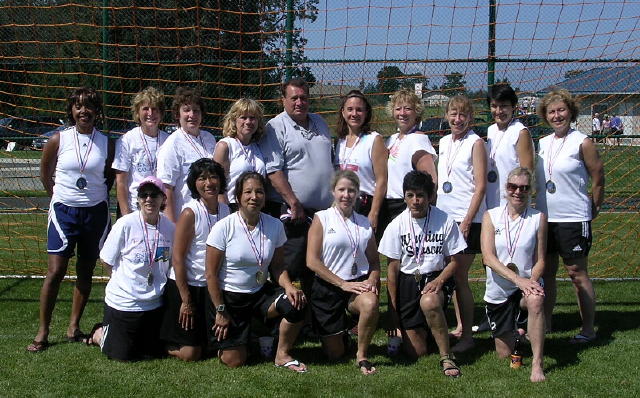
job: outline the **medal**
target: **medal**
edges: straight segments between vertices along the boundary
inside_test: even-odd
[[[448,193],[452,192],[453,186],[452,188],[452,183],[448,181],[447,181],[443,183],[443,189],[444,193]]]
[[[160,230],[159,226],[160,222],[160,217],[158,217],[155,234],[154,243],[153,248],[149,239],[149,235],[147,227],[147,223],[143,220],[142,213],[139,213],[140,215],[139,221],[140,219],[141,228],[143,232],[143,238],[147,255],[147,259],[149,262],[149,273],[147,277],[147,282],[148,286],[152,286],[154,281],[153,272],[152,268],[155,261],[156,255],[155,255],[158,250]]]
[[[144,151],[145,151],[148,164],[153,174],[155,174],[157,169],[157,155],[158,149],[160,145],[160,134],[157,135],[156,140],[156,146],[155,151],[156,157],[152,156],[151,152],[146,141],[145,134],[140,127],[139,133],[140,131],[140,136],[143,146]],[[152,138],[154,137],[149,137]]]
[[[509,263],[505,266],[512,271],[517,275],[519,274],[517,266],[512,262]]]
[[[266,281],[266,277],[265,273],[261,271],[257,271],[256,274],[256,282],[261,285],[263,285]]]
[[[550,180],[548,180],[545,185],[548,193],[552,194],[556,192],[556,186],[554,182]]]
[[[257,284],[262,285],[267,281],[266,272],[262,269],[264,260],[265,240],[264,234],[262,232],[263,226],[262,215],[259,216],[259,221],[255,228],[259,241],[259,247],[254,240],[251,233],[248,228],[248,226],[238,211],[236,213],[241,224],[242,225],[255,257],[258,269],[255,275]]]
[[[152,286],[153,284],[154,279],[153,274],[154,273],[150,272],[147,279],[148,286]]]
[[[422,227],[422,234],[416,236],[413,226],[413,218],[410,212],[408,213],[409,217],[409,226],[411,241],[413,252],[413,261],[415,261],[417,266],[414,272],[414,277],[417,283],[419,284],[421,277],[420,270],[420,266],[424,261],[424,255],[423,251],[425,240],[425,235],[427,232],[430,216],[430,205],[425,216],[425,220]],[[417,239],[421,242],[416,242]]]
[[[351,275],[354,276],[357,274],[358,268],[357,264],[354,262],[351,269]]]
[[[85,189],[87,185],[87,181],[84,177],[80,177],[76,180],[76,184],[75,184],[78,189]]]
[[[488,182],[493,183],[497,181],[497,173],[493,170],[492,170],[488,173],[487,178]]]
[[[184,134],[185,138],[190,144],[194,150],[198,155],[201,158],[206,158],[211,156],[207,154],[207,149],[204,142],[202,138],[202,134],[199,134],[197,138],[199,142],[200,146],[196,145],[196,141],[192,138],[192,136],[181,128],[182,133]],[[203,153],[200,149],[201,147],[204,151],[204,155]]]
[[[416,282],[417,283],[419,284],[421,279],[421,275],[419,271],[419,269],[416,269],[414,273],[414,278]]]
[[[509,257],[509,263],[506,264],[506,267],[511,270],[517,275],[519,274],[518,267],[513,263],[513,259],[522,228],[523,228],[528,210],[526,208],[520,216],[519,224],[517,225],[514,240],[511,236],[510,217],[508,210],[508,205],[506,205],[504,214],[505,228],[505,235],[507,250]]]
[[[346,222],[341,212],[335,207],[333,207],[338,218],[341,221],[349,239],[352,250],[352,254],[353,264],[351,268],[351,275],[354,276],[358,273],[358,267],[356,259],[359,250],[360,242],[359,229],[355,217],[353,210],[352,209],[351,220],[355,227],[355,234],[353,234]]]

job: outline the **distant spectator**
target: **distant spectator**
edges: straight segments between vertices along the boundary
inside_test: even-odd
[[[616,145],[620,145],[620,140],[619,136],[624,134],[624,127],[621,119],[618,115],[614,115],[612,119],[611,120],[610,125],[611,135],[618,136],[614,139],[616,139]]]

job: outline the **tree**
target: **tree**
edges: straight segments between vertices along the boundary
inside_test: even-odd
[[[453,72],[445,75],[445,81],[440,87],[446,95],[451,96],[460,94],[464,94],[467,90],[465,86],[466,82],[462,73],[457,72]]]
[[[398,90],[400,86],[399,78],[405,75],[397,66],[385,66],[378,72],[377,76],[378,84],[377,88],[379,92],[385,94],[389,94],[393,92]]]

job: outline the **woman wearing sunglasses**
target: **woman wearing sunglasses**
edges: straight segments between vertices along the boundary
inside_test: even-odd
[[[533,355],[530,378],[531,382],[539,382],[545,379],[543,369],[544,323],[544,289],[541,277],[544,270],[547,235],[547,223],[545,214],[529,206],[532,178],[532,172],[526,168],[518,167],[509,172],[505,189],[507,202],[505,206],[496,207],[485,212],[482,223],[481,246],[487,274],[485,295],[486,311],[491,327],[497,353],[500,358],[507,358],[513,350],[518,332],[516,321],[522,309],[528,311],[528,322],[527,331]]]

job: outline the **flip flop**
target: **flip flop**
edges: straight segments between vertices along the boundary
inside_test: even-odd
[[[66,336],[67,342],[72,343],[83,343],[88,338],[87,334],[82,333],[79,329],[75,331],[73,336]]]
[[[306,373],[307,371],[306,365],[302,363],[295,359],[292,360],[280,365],[276,364],[275,365],[276,368],[284,368],[288,369],[297,373]]]
[[[45,351],[50,345],[48,341],[39,341],[33,340],[31,344],[26,347],[26,351],[33,353],[37,353]]]
[[[364,368],[368,372],[367,374],[363,373],[365,375],[369,375],[377,373],[377,371],[372,363],[366,359],[365,359],[358,362],[357,366],[362,372],[362,368]]]
[[[591,337],[579,333],[573,337],[569,340],[569,344],[577,345],[584,344],[588,344],[593,342],[596,340],[597,336],[595,335]]]
[[[98,329],[103,327],[105,324],[101,322],[97,322],[93,327],[89,333],[84,340],[85,344],[89,346],[90,346],[94,345],[99,346],[93,339],[93,337],[95,333]]]

